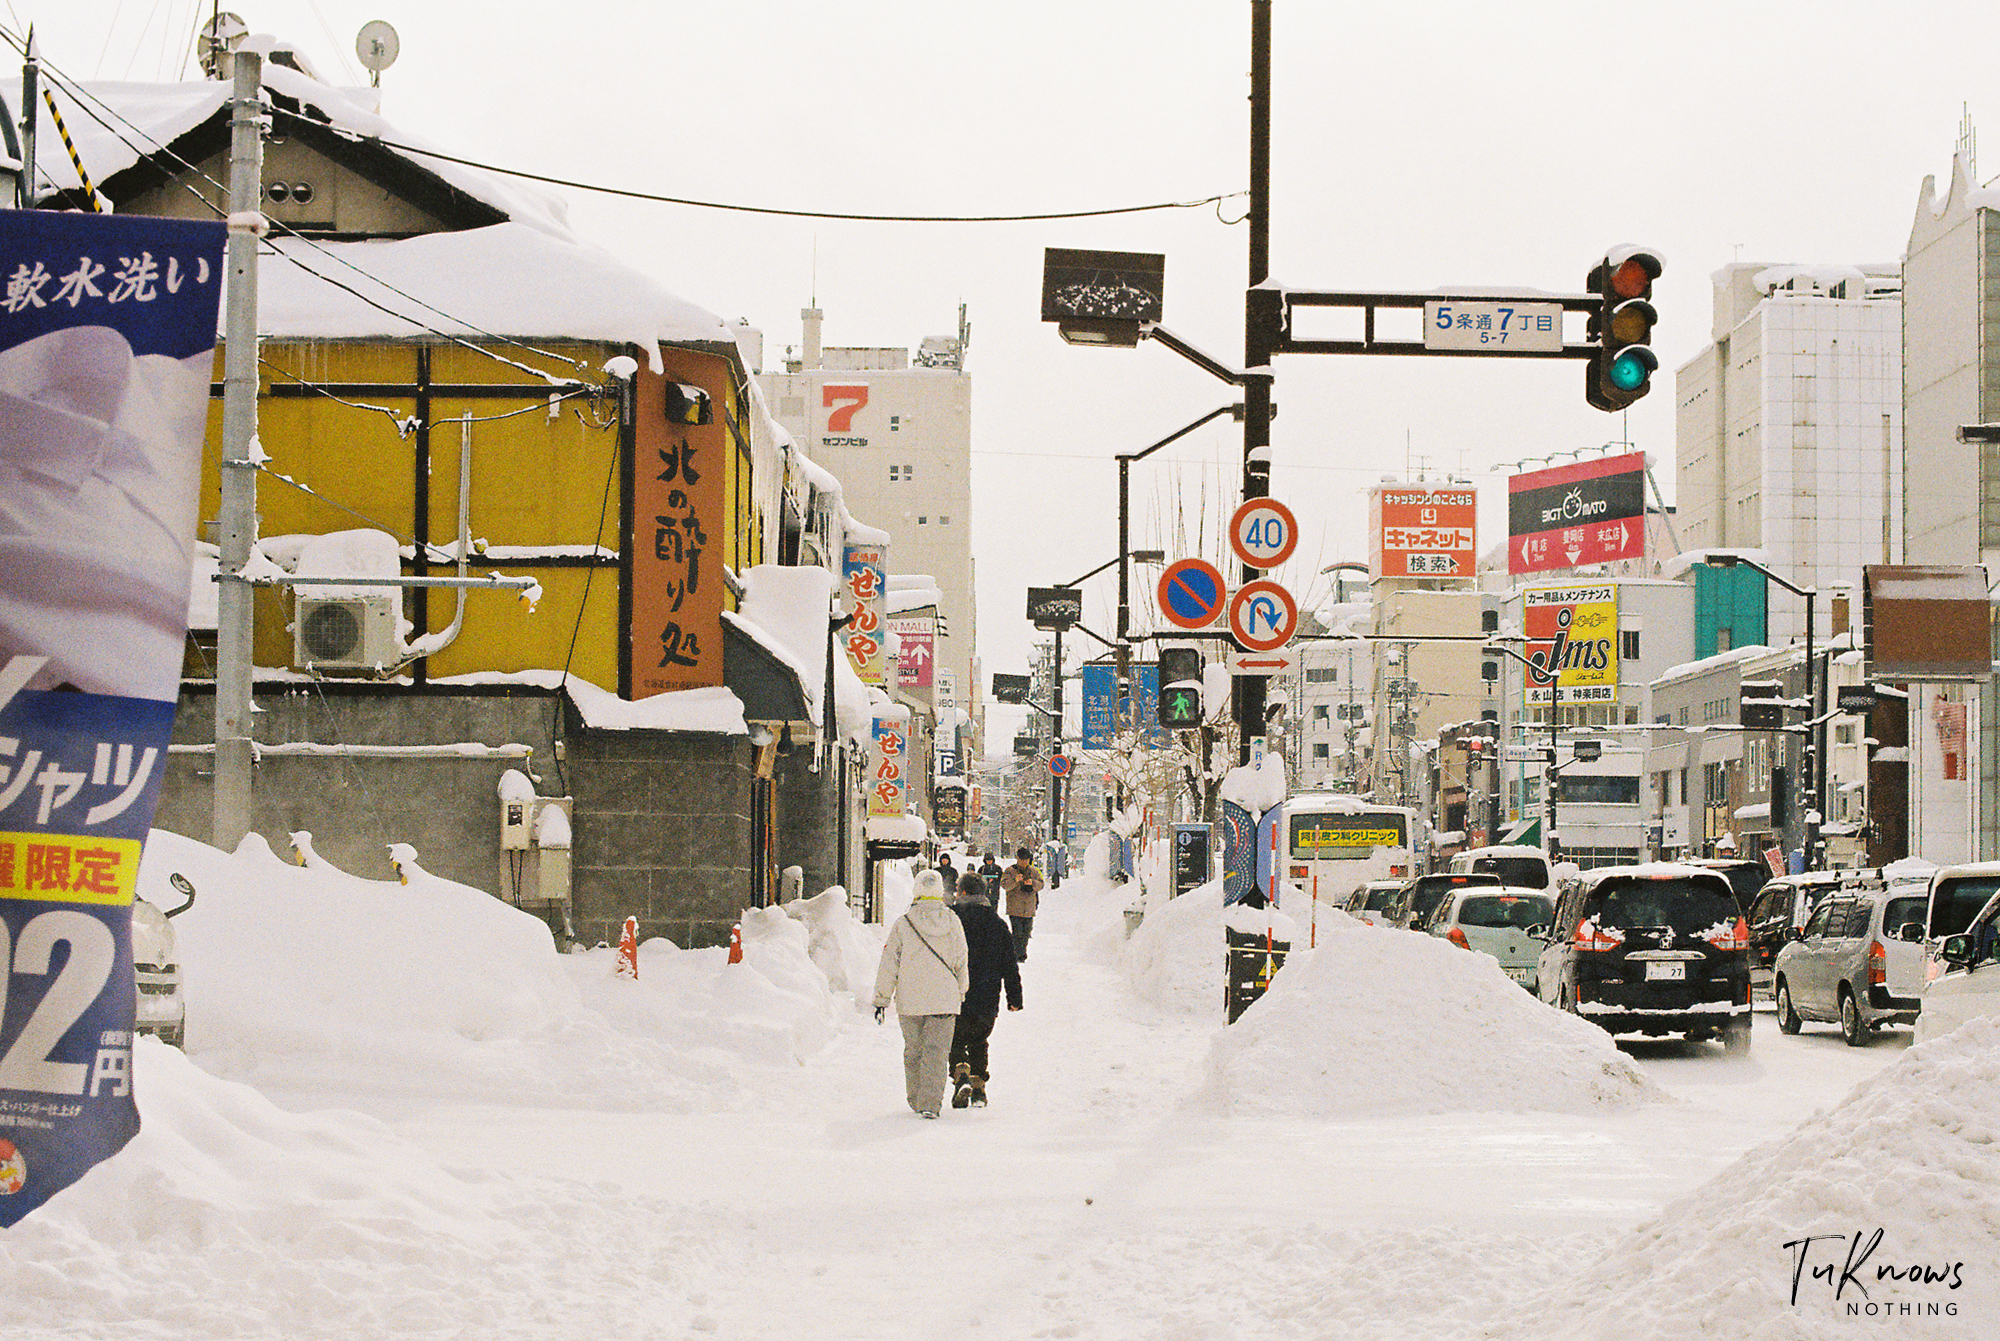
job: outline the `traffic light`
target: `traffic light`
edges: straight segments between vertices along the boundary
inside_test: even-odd
[[[1586,285],[1600,302],[1588,321],[1588,337],[1595,346],[1587,367],[1586,400],[1593,407],[1610,412],[1623,409],[1648,393],[1650,378],[1660,364],[1649,344],[1658,315],[1650,300],[1653,281],[1662,273],[1662,261],[1656,253],[1640,247],[1624,246],[1612,250],[1591,272]]]
[[[1199,649],[1188,647],[1164,647],[1159,652],[1160,689],[1158,699],[1158,720],[1161,726],[1173,729],[1193,729],[1201,726],[1204,718],[1201,684],[1204,660]]]

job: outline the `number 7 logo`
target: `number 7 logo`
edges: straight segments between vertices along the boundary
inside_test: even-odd
[[[867,385],[838,385],[828,384],[823,386],[823,407],[833,410],[827,420],[827,431],[831,433],[851,433],[853,416],[868,404],[869,390]]]

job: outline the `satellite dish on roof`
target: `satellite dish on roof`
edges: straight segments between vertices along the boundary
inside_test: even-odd
[[[218,12],[198,29],[198,47],[204,72],[211,78],[223,78],[222,56],[233,51],[249,30],[244,20],[233,12]]]
[[[400,38],[391,24],[381,20],[370,20],[360,29],[355,42],[356,53],[362,65],[371,72],[371,85],[379,87],[380,72],[395,63],[400,51]]]

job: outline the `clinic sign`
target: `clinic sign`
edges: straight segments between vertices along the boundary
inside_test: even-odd
[[[0,471],[7,505],[0,507],[0,1227],[13,1225],[123,1147],[139,1129],[132,1068],[136,997],[130,931],[141,850],[153,818],[178,695],[225,235],[222,223],[56,212],[0,212]]]
[[[1530,705],[1615,705],[1619,675],[1616,586],[1609,583],[1530,589],[1524,595],[1524,658],[1525,702]]]
[[[1476,491],[1466,488],[1384,487],[1371,492],[1370,534],[1374,549],[1372,571],[1378,577],[1472,577],[1476,563]]]

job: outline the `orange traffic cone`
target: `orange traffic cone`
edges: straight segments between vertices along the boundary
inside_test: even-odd
[[[732,964],[741,963],[743,959],[741,928],[740,923],[732,926],[728,958],[727,962]]]
[[[617,976],[622,976],[637,980],[638,976],[637,945],[637,917],[628,917],[625,921],[618,946],[615,972]]]

